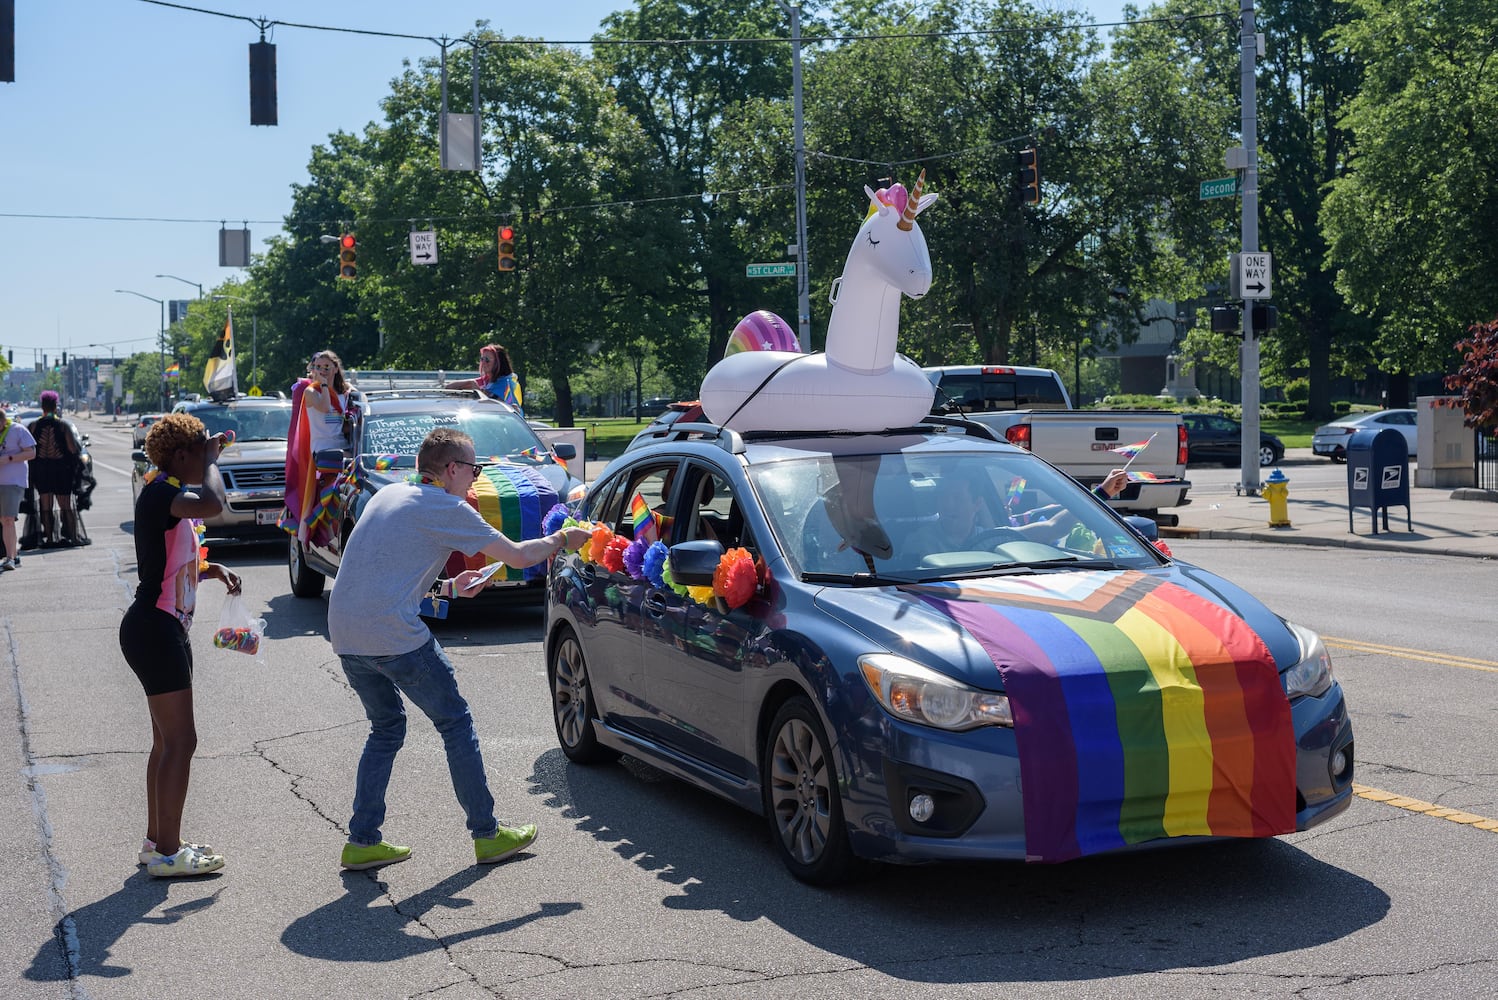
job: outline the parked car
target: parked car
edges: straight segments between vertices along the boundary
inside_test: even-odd
[[[1409,457],[1415,457],[1417,452],[1417,415],[1414,409],[1389,409],[1372,412],[1346,415],[1315,429],[1312,440],[1312,449],[1314,454],[1327,457],[1334,462],[1346,461],[1347,440],[1357,431],[1389,427],[1399,431],[1406,439]]]
[[[160,419],[161,414],[139,414],[134,422],[132,429],[133,448],[140,448],[144,446],[146,436],[152,424]]]
[[[860,434],[669,432],[615,458],[589,490],[580,515],[634,545],[636,531],[660,533],[670,580],[647,548],[640,561],[563,557],[549,575],[545,646],[555,728],[562,751],[574,763],[592,765],[626,753],[764,816],[781,861],[802,880],[830,883],[848,875],[854,860],[1024,859],[1050,861],[1204,836],[1264,836],[1312,827],[1347,808],[1353,787],[1352,728],[1322,640],[1215,575],[1170,559],[1092,494],[1035,455],[999,442],[981,425],[947,419],[947,425]],[[975,531],[954,543],[941,520],[966,513]],[[1166,795],[1193,819],[1164,825]],[[626,792],[635,778],[622,769],[615,779]],[[1225,820],[1206,820],[1209,800]]]
[[[236,440],[221,453],[217,463],[223,481],[226,504],[220,514],[203,520],[208,541],[268,539],[282,535],[276,524],[284,506],[286,453],[292,408],[289,400],[273,397],[244,395],[222,401],[200,400],[179,402],[172,411],[191,414],[203,422],[210,435],[233,430]],[[143,449],[133,451],[132,491],[137,497],[151,465]]]
[[[493,511],[480,496],[479,510],[510,537],[518,539],[541,536],[540,519],[559,500],[578,500],[583,494],[583,482],[570,476],[564,463],[576,457],[575,446],[559,442],[548,449],[516,409],[473,390],[400,389],[363,391],[348,459],[335,485],[331,515],[335,529],[324,544],[289,539],[288,568],[292,593],[305,599],[322,595],[327,576],[336,576],[344,545],[368,499],[386,484],[404,479],[415,471],[418,447],[432,429],[447,425],[472,436],[478,461],[489,466],[479,479],[496,485],[485,496],[493,498]],[[506,591],[505,596],[540,600],[544,592],[544,566],[532,571],[511,570],[492,577],[488,591]],[[527,481],[533,495],[527,503],[517,502],[505,521],[505,501],[493,492],[501,482]]]
[[[1182,414],[1187,431],[1188,464],[1220,463],[1229,466],[1238,466],[1241,462],[1242,425],[1240,421],[1218,414]],[[1257,462],[1262,468],[1281,462],[1285,450],[1282,441],[1274,435],[1261,431]]]
[[[672,397],[654,397],[645,400],[627,410],[626,415],[632,417],[655,417],[665,412],[673,402]]]

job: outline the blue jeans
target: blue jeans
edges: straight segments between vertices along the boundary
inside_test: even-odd
[[[432,721],[442,738],[457,799],[466,812],[468,832],[476,839],[495,836],[497,829],[493,799],[487,784],[480,748],[468,705],[457,689],[453,666],[433,637],[411,653],[379,657],[340,655],[344,671],[371,723],[371,730],[359,763],[349,841],[357,845],[375,845],[383,840],[380,828],[386,813],[385,796],[396,754],[404,743],[406,718],[402,693]]]

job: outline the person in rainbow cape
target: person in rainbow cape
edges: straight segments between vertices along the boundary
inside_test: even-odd
[[[476,389],[511,406],[518,412],[522,412],[522,390],[506,348],[496,343],[490,343],[480,349],[479,365],[480,373],[477,378],[458,380],[443,384],[446,389]]]
[[[286,457],[286,505],[278,525],[304,543],[325,544],[332,528],[329,510],[352,431],[356,391],[345,378],[340,358],[329,349],[312,356],[307,375],[292,387],[292,414]]]

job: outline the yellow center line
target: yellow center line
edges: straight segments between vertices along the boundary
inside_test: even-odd
[[[1350,639],[1323,636],[1323,642],[1329,647],[1353,652],[1372,653],[1400,657],[1416,661],[1488,672],[1498,673],[1498,661],[1438,653],[1430,651],[1371,643]]]
[[[1400,795],[1363,785],[1354,783],[1352,792],[1359,797],[1416,813],[1427,815],[1490,832],[1498,832],[1498,820]]]

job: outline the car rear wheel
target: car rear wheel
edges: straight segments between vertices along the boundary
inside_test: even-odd
[[[1273,446],[1268,444],[1261,444],[1259,451],[1259,466],[1266,467],[1275,464],[1280,460],[1281,456]]]
[[[821,722],[810,700],[798,696],[783,704],[773,720],[761,763],[761,780],[764,809],[778,853],[795,878],[814,884],[831,884],[845,880],[852,870],[853,858],[843,817],[835,766]]]
[[[309,568],[305,560],[305,552],[302,545],[298,539],[292,537],[289,541],[288,556],[288,566],[291,589],[294,595],[300,598],[317,598],[322,595],[325,584],[325,575]]]
[[[579,764],[605,763],[617,759],[618,753],[598,741],[593,725],[596,715],[586,661],[580,643],[570,629],[556,642],[548,671],[553,700],[553,716],[560,747],[569,760]]]

